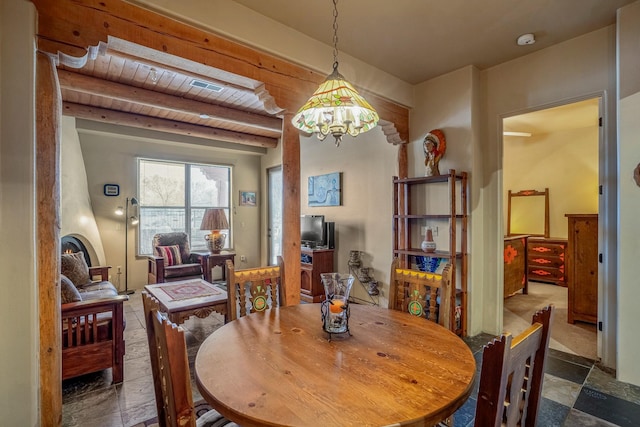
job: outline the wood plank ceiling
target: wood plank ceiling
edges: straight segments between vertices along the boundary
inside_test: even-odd
[[[282,120],[278,115],[282,110],[274,105],[272,98],[265,92],[261,82],[219,70],[116,39],[111,39],[108,45],[104,42],[88,56],[81,67],[58,64],[58,72],[63,102],[63,114],[80,118],[240,144],[269,148],[276,147],[282,131]]]

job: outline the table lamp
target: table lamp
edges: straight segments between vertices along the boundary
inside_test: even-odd
[[[208,249],[211,253],[219,253],[224,248],[226,235],[221,233],[219,231],[229,229],[229,224],[224,209],[218,208],[210,208],[205,211],[200,229],[203,230],[211,230],[211,234],[205,235],[206,244]]]

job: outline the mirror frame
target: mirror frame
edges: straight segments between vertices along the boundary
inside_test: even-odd
[[[512,236],[511,229],[511,222],[512,200],[513,197],[544,197],[545,202],[544,211],[544,234],[533,234],[525,233],[531,236],[538,236],[546,238],[550,238],[549,223],[549,189],[547,187],[544,191],[530,190],[524,190],[516,192],[515,193],[508,189],[507,225],[507,236]]]

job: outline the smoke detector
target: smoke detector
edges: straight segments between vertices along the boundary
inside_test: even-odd
[[[533,34],[529,33],[528,34],[524,34],[518,37],[517,42],[517,44],[521,46],[534,44],[535,42],[535,38]]]

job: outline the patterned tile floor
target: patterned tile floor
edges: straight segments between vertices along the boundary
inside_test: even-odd
[[[136,292],[125,305],[127,326],[125,331],[126,349],[124,382],[119,385],[111,385],[111,372],[108,370],[64,381],[63,386],[63,425],[88,427],[135,426],[155,416],[155,402],[140,293]],[[610,426],[635,427],[640,425],[640,387],[616,381],[612,375],[591,360],[551,349],[548,359],[541,406],[537,425],[546,427],[555,426],[581,427],[592,426]],[[199,345],[209,334],[222,325],[223,317],[214,313],[207,319],[190,318],[184,325],[190,360],[194,360]],[[454,419],[456,427],[472,426],[478,386],[476,381],[474,392],[465,405],[456,412]],[[482,356],[482,346],[494,337],[486,333],[465,340],[475,355],[479,372]],[[194,401],[202,398],[193,385]]]

